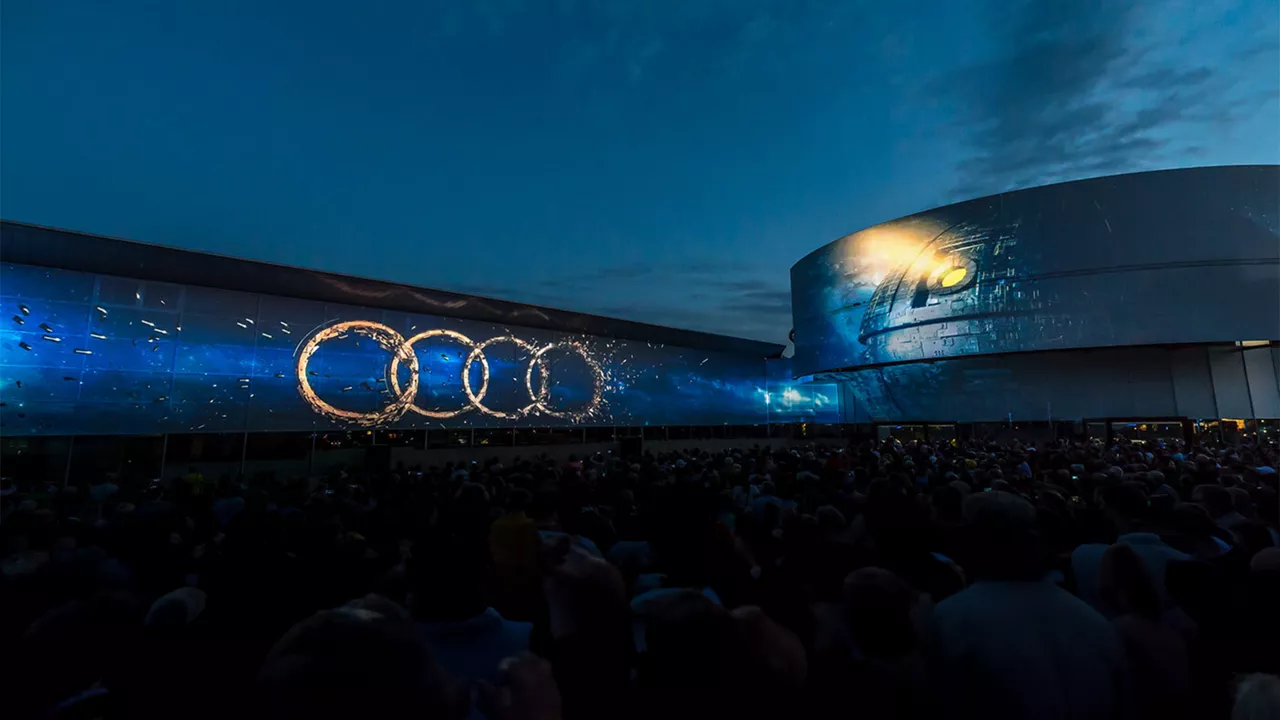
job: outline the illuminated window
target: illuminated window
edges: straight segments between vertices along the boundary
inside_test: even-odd
[[[962,267],[957,267],[946,272],[942,277],[940,281],[941,286],[945,288],[953,287],[961,283],[966,277],[968,272],[966,268]]]

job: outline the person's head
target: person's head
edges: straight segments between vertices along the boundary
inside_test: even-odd
[[[481,484],[473,482],[464,482],[457,491],[455,499],[456,507],[465,510],[476,510],[487,509],[489,498],[487,489]]]
[[[1127,481],[1121,483],[1104,486],[1100,494],[1101,504],[1120,532],[1125,532],[1146,520],[1148,513],[1148,501],[1145,486],[1139,481]]]
[[[489,566],[489,553],[485,543],[452,535],[444,535],[430,538],[418,544],[408,565],[412,594],[412,607],[414,615],[422,620],[457,621],[474,617],[485,611],[488,605],[486,580]]]
[[[509,514],[525,514],[532,504],[532,495],[529,491],[522,488],[515,488],[508,493],[506,500],[506,509]]]
[[[845,615],[853,639],[860,651],[870,656],[885,657],[900,656],[915,648],[916,636],[913,614],[917,599],[916,593],[910,585],[892,572],[879,568],[871,567],[855,571],[845,578],[842,592]]]
[[[323,611],[295,625],[273,646],[258,675],[258,684],[265,713],[271,717],[304,719],[369,717],[392,718],[457,718],[465,716],[466,707],[442,670],[438,667],[402,609],[383,599],[370,599],[344,607]]]
[[[730,614],[702,593],[694,590],[678,590],[667,594],[650,604],[646,610],[647,620],[644,635],[644,648],[639,665],[638,680],[642,686],[663,689],[725,688],[736,676],[737,653],[734,624]]]
[[[1238,680],[1235,691],[1235,700],[1230,720],[1275,720],[1280,717],[1280,677],[1263,673],[1253,673],[1242,677]]]
[[[215,497],[220,499],[233,497],[239,494],[240,488],[229,476],[223,475],[216,483],[214,490]]]
[[[1217,519],[1233,511],[1233,502],[1229,491],[1220,485],[1212,484],[1203,484],[1195,487],[1193,492],[1192,501],[1206,510],[1211,518]]]
[[[1270,533],[1264,523],[1254,520],[1247,520],[1233,526],[1232,533],[1234,543],[1241,551],[1246,558],[1251,558],[1260,551],[1273,547],[1274,543]]]
[[[1272,527],[1280,526],[1280,499],[1276,490],[1270,487],[1262,487],[1256,490],[1258,515],[1260,520]]]
[[[1044,571],[1036,510],[1028,501],[1014,494],[996,491],[973,494],[965,500],[963,508],[965,517],[969,559],[963,566],[972,569],[975,577],[992,580],[1038,579]]]
[[[1193,553],[1212,544],[1212,538],[1216,527],[1208,512],[1202,506],[1192,503],[1177,503],[1169,516],[1169,523],[1173,534],[1170,538],[1170,544],[1185,552]]]
[[[630,489],[623,489],[618,491],[617,497],[615,503],[620,512],[629,512],[634,508],[636,501],[634,492]]]
[[[841,532],[847,527],[847,522],[843,514],[835,506],[825,505],[818,508],[816,512],[816,518],[821,529],[824,533],[829,535]]]
[[[959,523],[963,516],[962,507],[965,496],[952,482],[935,489],[931,498],[931,506],[935,519],[949,525]]]
[[[1250,572],[1256,576],[1268,575],[1274,578],[1280,579],[1280,547],[1270,547],[1257,552],[1252,558],[1250,562]]]
[[[165,489],[163,483],[157,479],[153,481],[148,486],[143,495],[146,502],[158,502],[162,500],[165,493]]]
[[[745,679],[755,687],[800,689],[803,685],[807,672],[807,660],[804,647],[796,635],[772,619],[758,606],[741,606],[730,612],[736,636],[735,645],[741,649],[741,662],[744,666]]]
[[[561,503],[559,494],[553,491],[546,490],[535,493],[528,515],[542,528],[553,528],[559,525],[558,511]]]
[[[56,605],[35,620],[20,637],[7,638],[5,648],[12,656],[23,658],[20,663],[11,663],[6,671],[6,682],[22,692],[6,693],[6,717],[45,717],[51,705],[65,700],[98,683],[111,688],[122,688],[133,683],[138,666],[146,659],[141,650],[143,637],[142,618],[147,606],[123,588],[105,593],[100,585],[94,594],[90,586],[87,597]],[[65,716],[59,712],[47,716]]]
[[[1118,543],[1109,547],[1103,554],[1100,570],[1100,590],[1103,599],[1117,615],[1136,615],[1153,620],[1159,618],[1160,608],[1158,592],[1143,561],[1128,544]]]
[[[635,717],[655,718],[756,717],[782,717],[794,712],[794,694],[802,685],[807,669],[803,647],[796,636],[767,617],[758,607],[744,606],[730,612],[695,590],[674,590],[647,601],[641,615],[646,619],[642,650],[637,661],[636,692],[630,704]]]
[[[1246,518],[1251,518],[1255,516],[1255,511],[1253,499],[1250,494],[1244,487],[1236,487],[1226,488],[1231,499],[1233,510]]]
[[[207,595],[202,591],[193,587],[182,587],[158,598],[149,608],[144,619],[144,625],[153,628],[161,627],[170,628],[183,627],[193,622],[202,614],[207,602]]]

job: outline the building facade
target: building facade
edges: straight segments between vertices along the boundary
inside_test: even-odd
[[[1137,173],[1027,189],[938,208],[853,233],[811,253],[792,268],[796,372],[840,383],[844,422],[1047,420],[1107,417],[1280,418],[1280,166],[1239,166]]]
[[[1,429],[7,437],[198,433],[647,426],[763,425],[819,418],[838,419],[836,389],[795,388],[781,346],[469,296],[5,222],[0,296],[5,312],[0,338]]]

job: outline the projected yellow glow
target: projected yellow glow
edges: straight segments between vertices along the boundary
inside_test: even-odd
[[[944,261],[929,249],[930,243],[947,228],[941,222],[926,218],[915,218],[908,222],[901,221],[869,228],[849,236],[845,250],[847,261],[858,267],[858,274],[874,279],[873,284],[877,284],[891,273],[904,271],[910,276],[928,275],[941,267]]]
[[[947,271],[942,277],[940,283],[942,287],[947,288],[953,287],[961,283],[966,277],[968,273],[966,268],[958,267]]]

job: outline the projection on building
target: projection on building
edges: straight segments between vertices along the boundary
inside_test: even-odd
[[[43,435],[254,431],[385,427],[416,428],[602,425],[740,425],[838,418],[834,390],[797,386],[784,362],[766,373],[766,358],[598,336],[587,336],[186,285],[180,285],[5,263],[0,291],[5,313],[0,318],[0,380],[4,389],[0,425],[10,435]]]
[[[1280,174],[1275,166],[1242,166],[1139,173],[1040,187],[950,205],[871,227],[833,242],[802,259],[792,268],[796,374],[819,373],[921,360],[1056,349],[1233,341],[1256,336],[1258,329],[1280,328]],[[1230,313],[1201,313],[1205,303],[1230,306]]]

